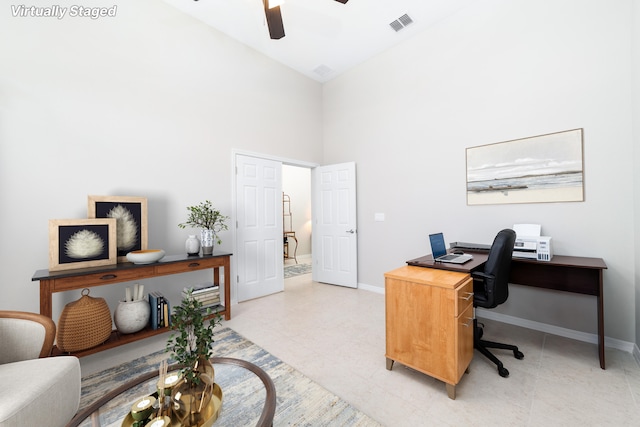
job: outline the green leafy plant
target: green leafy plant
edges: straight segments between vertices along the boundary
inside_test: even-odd
[[[194,370],[196,362],[200,356],[206,357],[208,360],[211,356],[211,347],[214,341],[213,334],[215,326],[221,324],[222,318],[219,314],[208,320],[212,313],[211,308],[203,309],[202,303],[192,296],[192,288],[187,293],[183,298],[180,305],[174,308],[171,318],[171,328],[176,331],[170,335],[165,351],[170,352],[177,363],[183,365],[182,374],[187,381],[197,384],[201,381]]]
[[[213,231],[214,238],[218,244],[221,244],[221,240],[218,236],[219,231],[228,230],[228,227],[225,222],[229,219],[229,217],[221,214],[219,210],[213,207],[210,201],[206,200],[205,202],[201,202],[199,205],[187,207],[189,214],[186,222],[178,224],[179,227],[183,229],[187,227],[209,229]]]

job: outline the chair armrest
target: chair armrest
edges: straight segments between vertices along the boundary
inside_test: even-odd
[[[42,358],[49,356],[53,347],[56,333],[56,325],[52,319],[37,313],[17,311],[6,311],[0,310],[0,323],[7,324],[11,325],[12,321],[17,329],[20,324],[26,325],[15,332],[22,335],[16,338],[21,342],[32,340],[36,337],[41,341],[37,344],[39,348],[39,353],[31,356]],[[11,335],[14,330],[6,325],[4,328],[5,337],[8,341]],[[27,332],[31,329],[36,333],[34,334]],[[33,326],[28,326],[30,322]],[[25,358],[32,358],[28,356]]]
[[[476,279],[480,279],[486,282],[487,280],[491,280],[495,279],[495,275],[484,273],[486,272],[479,271],[475,271],[471,273],[472,278]]]
[[[477,271],[471,273],[472,278],[476,281],[482,282],[484,289],[483,295],[480,299],[482,307],[493,307],[495,299],[494,293],[495,285],[495,275],[486,273],[481,271]],[[474,289],[474,293],[478,294],[477,293]]]

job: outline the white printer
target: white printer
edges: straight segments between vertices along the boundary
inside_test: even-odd
[[[548,236],[541,236],[541,226],[537,224],[515,224],[513,228],[516,233],[516,240],[514,244],[513,257],[518,258],[524,258],[535,259],[539,261],[549,261],[553,258],[552,239]]]

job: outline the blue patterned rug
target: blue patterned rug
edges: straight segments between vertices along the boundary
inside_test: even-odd
[[[215,332],[214,355],[221,357],[230,357],[249,361],[263,369],[272,379],[276,387],[277,405],[273,426],[339,426],[378,427],[380,424],[255,344],[247,340],[229,328],[220,328]],[[215,380],[223,390],[223,403],[221,415],[215,426],[230,426],[235,427],[255,425],[261,413],[264,402],[265,392],[261,381],[254,375],[239,367],[215,364]],[[80,408],[85,407],[103,394],[126,381],[143,373],[158,369],[161,360],[167,359],[168,353],[161,351],[83,378]],[[100,414],[101,426],[120,426],[123,419],[127,414],[133,402],[140,397],[150,394],[155,390],[155,381],[150,381],[106,407],[102,408]],[[91,422],[87,421],[84,425],[89,426]]]
[[[289,265],[284,267],[284,277],[285,279],[296,276],[304,274],[308,274],[312,272],[312,265],[308,263],[303,264],[302,263],[298,264]]]

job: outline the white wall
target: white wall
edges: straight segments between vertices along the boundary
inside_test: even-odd
[[[604,258],[609,268],[605,273],[605,327],[607,336],[635,343],[634,225],[634,175],[631,97],[631,0],[588,0],[481,0],[447,20],[324,85],[324,149],[326,164],[355,160],[358,172],[359,283],[383,287],[383,273],[404,264],[406,260],[429,253],[428,233],[443,230],[446,240],[490,243],[497,232],[516,223],[541,223],[545,234],[553,237],[556,253]],[[465,205],[465,148],[564,130],[584,127],[585,202],[572,203],[478,206]],[[510,300],[498,309],[502,313],[585,332],[596,333],[595,299],[512,285]],[[375,212],[386,213],[386,222],[374,222]]]
[[[427,233],[442,230],[448,240],[490,241],[498,230],[518,222],[539,222],[554,239],[557,253],[602,257],[607,262],[605,300],[606,334],[612,338],[639,342],[635,324],[640,315],[636,249],[640,243],[634,200],[639,200],[640,173],[635,171],[632,132],[632,0],[481,0],[426,32],[373,59],[323,87],[155,0],[103,1],[102,6],[119,5],[116,19],[12,18],[10,7],[0,9],[0,260],[0,309],[39,311],[38,285],[29,279],[48,262],[47,219],[85,217],[87,194],[148,196],[149,200],[149,246],[179,252],[189,231],[176,226],[185,219],[185,207],[208,198],[225,213],[232,212],[231,150],[237,149],[317,163],[357,162],[359,223],[359,282],[382,288],[384,272],[428,251]],[[585,128],[586,201],[576,203],[466,207],[464,150],[468,147],[579,127]],[[510,301],[499,309],[504,313],[595,333],[594,298],[513,287]],[[91,295],[106,296],[112,305],[124,286],[94,288]],[[78,298],[80,292],[55,295],[54,314],[65,302]],[[152,285],[168,292],[176,287],[169,277]],[[223,249],[232,250],[231,234],[223,237]],[[387,221],[375,223],[373,214],[384,211]],[[182,285],[207,276],[179,277]],[[639,0],[634,0],[637,37]],[[27,5],[52,6],[40,0]],[[635,103],[640,98],[635,76]],[[58,1],[62,7],[75,2]],[[635,45],[634,61],[640,62]]]
[[[282,172],[283,192],[290,196],[290,205],[292,213],[292,231],[295,231],[298,242],[296,257],[311,256],[312,223],[311,225],[311,171],[309,168],[283,165]],[[293,256],[293,244],[290,244],[290,256]]]
[[[632,68],[633,82],[633,136],[635,153],[634,154],[634,165],[640,165],[640,0],[633,0],[633,21],[634,25],[633,30],[632,57],[633,64]],[[640,258],[638,254],[640,250],[640,215],[636,214],[640,211],[640,168],[636,166],[634,169],[634,194],[635,210],[634,237],[635,245],[634,250],[636,295],[635,299],[636,309],[636,346],[640,345],[640,328],[638,325],[640,322]],[[635,356],[640,360],[640,353]]]
[[[94,20],[86,18],[13,18],[8,4],[0,10],[0,228],[0,290],[0,309],[39,311],[39,286],[30,280],[36,270],[48,268],[48,220],[54,218],[87,218],[87,194],[147,196],[149,203],[149,246],[173,253],[184,252],[184,241],[191,230],[179,230],[177,224],[186,220],[186,207],[209,198],[226,216],[232,214],[232,149],[237,149],[321,163],[321,85],[161,3],[153,0],[103,1],[102,6],[118,5],[117,17]],[[178,297],[181,286],[211,280],[208,272],[157,279],[148,285],[163,291],[168,298]],[[112,306],[124,295],[125,284],[91,289],[91,296],[105,296]],[[64,303],[79,298],[80,291],[54,295],[54,319]],[[233,250],[231,231],[222,235],[224,250]],[[35,1],[26,5],[51,6],[51,2]],[[74,1],[61,1],[54,4],[69,7]]]

